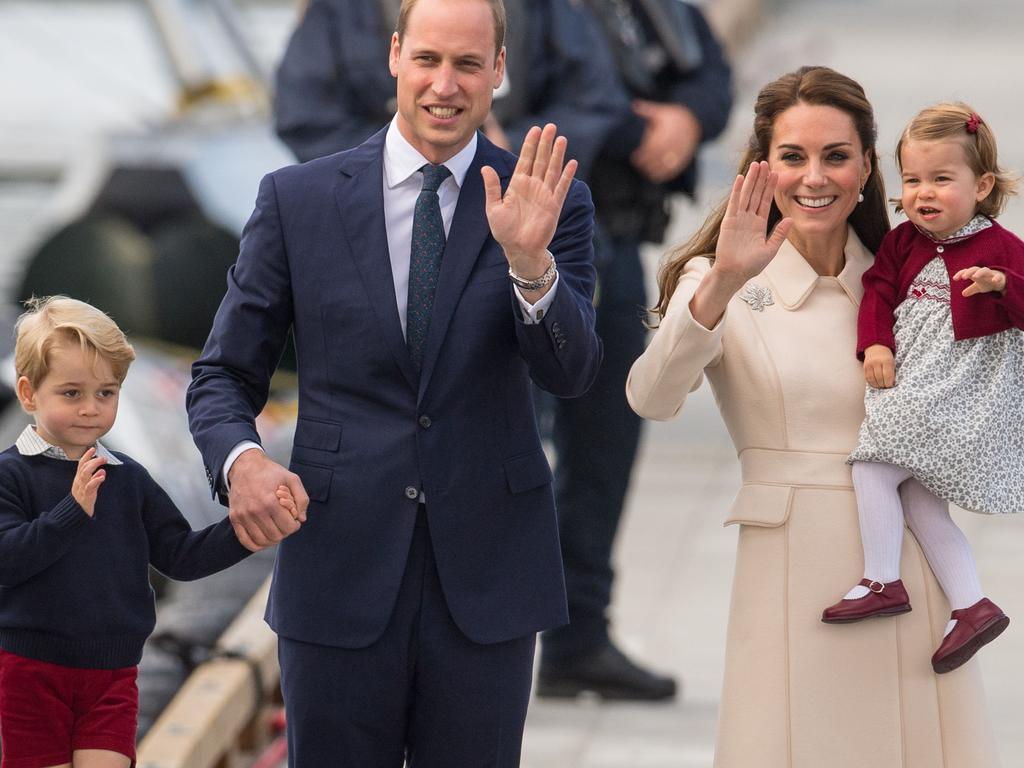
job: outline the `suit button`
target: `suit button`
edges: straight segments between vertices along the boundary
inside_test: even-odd
[[[409,499],[413,500],[419,498],[419,492],[417,488],[413,486],[408,486],[405,490],[405,496]]]
[[[426,414],[419,417],[418,423],[421,427],[425,429],[429,428],[432,423],[430,418]]]

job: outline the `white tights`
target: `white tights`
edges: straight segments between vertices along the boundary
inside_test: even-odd
[[[864,554],[864,578],[887,583],[898,578],[904,523],[911,529],[953,610],[970,607],[983,597],[974,559],[967,539],[950,516],[948,504],[934,495],[906,470],[890,464],[871,462],[854,462],[852,469]],[[846,596],[847,600],[867,595],[867,588],[857,585]]]

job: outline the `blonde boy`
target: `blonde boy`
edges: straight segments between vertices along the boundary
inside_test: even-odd
[[[155,624],[154,600],[148,577],[149,564],[176,580],[197,579],[231,566],[250,553],[238,541],[227,519],[196,532],[143,467],[124,454],[108,451],[99,441],[115,423],[120,389],[136,353],[110,317],[85,302],[58,296],[34,301],[16,323],[15,362],[19,402],[35,421],[0,457],[0,739],[4,768],[123,768],[134,764],[138,701],[136,675],[144,641]],[[291,498],[282,493],[282,504],[291,510]]]

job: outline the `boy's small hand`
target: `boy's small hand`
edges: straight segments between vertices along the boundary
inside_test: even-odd
[[[867,384],[875,388],[889,388],[895,385],[894,358],[892,351],[886,346],[881,344],[875,344],[865,348],[863,368]]]
[[[972,280],[971,284],[962,291],[962,296],[967,297],[978,293],[997,292],[1005,291],[1006,284],[1006,278],[1003,272],[985,267],[974,266],[961,270],[954,274],[953,280]]]
[[[282,484],[277,487],[276,494],[279,503],[296,521],[301,523],[299,512],[293,496],[287,486]]]
[[[94,514],[94,510],[98,489],[105,479],[106,473],[101,467],[106,463],[106,458],[96,456],[96,447],[90,447],[83,454],[78,463],[78,468],[73,483],[71,493],[77,502],[91,518]]]

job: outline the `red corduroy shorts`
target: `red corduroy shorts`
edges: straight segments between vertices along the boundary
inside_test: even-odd
[[[138,711],[137,667],[103,670],[68,667],[18,656],[0,649],[0,745],[2,749],[0,768],[40,768],[71,762],[73,750],[98,749],[113,751],[128,756],[134,766]]]

